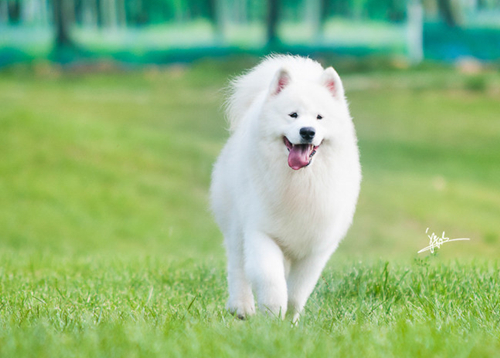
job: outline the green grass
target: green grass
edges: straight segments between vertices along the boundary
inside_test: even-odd
[[[499,218],[500,212],[500,169],[499,74],[487,73],[473,79],[449,69],[424,69],[344,75],[344,79],[359,138],[364,177],[358,208],[352,228],[321,277],[298,326],[260,315],[242,323],[225,312],[225,260],[221,237],[208,210],[208,189],[211,167],[227,135],[221,109],[223,87],[228,77],[242,70],[242,62],[223,63],[203,62],[190,67],[177,66],[122,73],[62,73],[55,68],[38,65],[33,71],[0,72],[0,357],[140,357],[327,356],[414,357],[418,356],[491,357],[500,351]],[[472,241],[447,243],[434,255],[415,253],[429,244],[425,232],[428,227],[439,235],[444,230],[449,238],[470,237]]]
[[[428,260],[417,260],[398,266],[380,261],[372,264],[358,263],[340,266],[327,270],[307,305],[306,312],[298,327],[291,327],[290,322],[259,316],[243,322],[228,315],[224,309],[225,281],[222,262],[185,260],[166,262],[160,258],[106,258],[93,256],[84,258],[27,257],[3,259],[2,278],[2,310],[0,338],[0,356],[75,357],[227,356],[282,357],[337,355],[379,357],[440,356],[469,357],[492,356],[500,349],[498,337],[499,312],[498,263],[473,262],[465,263],[430,264]]]

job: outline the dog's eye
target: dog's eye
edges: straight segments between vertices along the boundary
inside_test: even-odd
[[[298,116],[299,115],[295,112],[292,113],[288,115],[292,118],[297,118]]]
[[[323,119],[323,118],[319,113],[317,116],[317,120],[319,120]]]

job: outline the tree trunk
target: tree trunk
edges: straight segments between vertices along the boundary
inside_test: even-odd
[[[214,31],[214,39],[216,43],[220,45],[224,43],[225,31],[226,26],[225,11],[224,7],[225,5],[222,0],[208,0],[207,4],[208,8],[208,15],[212,24]]]
[[[267,26],[267,46],[271,49],[275,48],[279,43],[279,39],[277,31],[278,29],[279,9],[280,3],[279,5],[279,0],[268,0]]]
[[[118,0],[116,4],[117,8],[117,18],[118,26],[122,28],[124,28],[127,26],[126,13],[126,7],[125,0]]]
[[[479,10],[486,9],[488,4],[486,0],[477,0],[476,5],[476,9]]]
[[[82,24],[84,27],[91,28],[95,28],[97,25],[97,5],[95,1],[83,0],[81,6],[81,18]]]
[[[457,20],[454,12],[452,7],[451,0],[438,0],[438,6],[439,12],[441,17],[449,27],[456,27],[457,25]]]
[[[72,18],[71,14],[72,8],[71,9],[72,2],[65,0],[52,0],[53,14],[55,30],[55,45],[56,49],[66,48],[74,46],[69,35],[70,21]]]
[[[41,23],[45,26],[49,24],[50,24],[50,5],[49,5],[47,0],[41,0],[40,2],[41,12],[40,10],[40,15]]]
[[[323,35],[323,25],[325,20],[326,0],[308,0],[305,4],[305,10],[306,17],[305,21],[310,24],[312,31],[312,38],[313,42],[321,42]]]
[[[8,5],[7,1],[0,1],[0,23],[8,23],[9,19],[8,9]]]
[[[102,28],[107,28],[109,25],[107,10],[107,0],[96,0],[98,1],[99,15],[98,20],[99,18],[99,26],[102,30]]]
[[[116,29],[118,25],[117,7],[116,0],[107,0],[107,5],[106,10],[110,28],[112,29]]]
[[[8,12],[8,17],[11,23],[19,23],[20,17],[20,2],[16,1],[12,2],[11,0],[11,2],[7,2]]]
[[[424,12],[422,4],[419,0],[410,0],[407,5],[407,17],[408,15],[407,24],[407,35],[408,53],[410,60],[412,64],[417,64],[421,62],[424,58],[423,35],[423,20]]]

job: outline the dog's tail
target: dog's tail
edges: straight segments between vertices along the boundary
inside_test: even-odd
[[[244,74],[232,79],[228,87],[228,95],[226,103],[226,109],[227,119],[229,123],[229,128],[230,132],[234,132],[241,122],[252,104],[259,95],[263,96],[263,91],[267,91],[273,77],[272,69],[269,65],[273,58],[271,57],[267,57],[258,65]]]

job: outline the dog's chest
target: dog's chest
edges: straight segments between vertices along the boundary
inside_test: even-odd
[[[336,181],[317,177],[310,178],[303,176],[294,181],[286,182],[280,186],[276,185],[272,190],[267,192],[264,199],[267,211],[265,221],[266,230],[283,248],[296,256],[330,244],[328,241],[335,239],[329,233],[339,218],[342,202]]]

